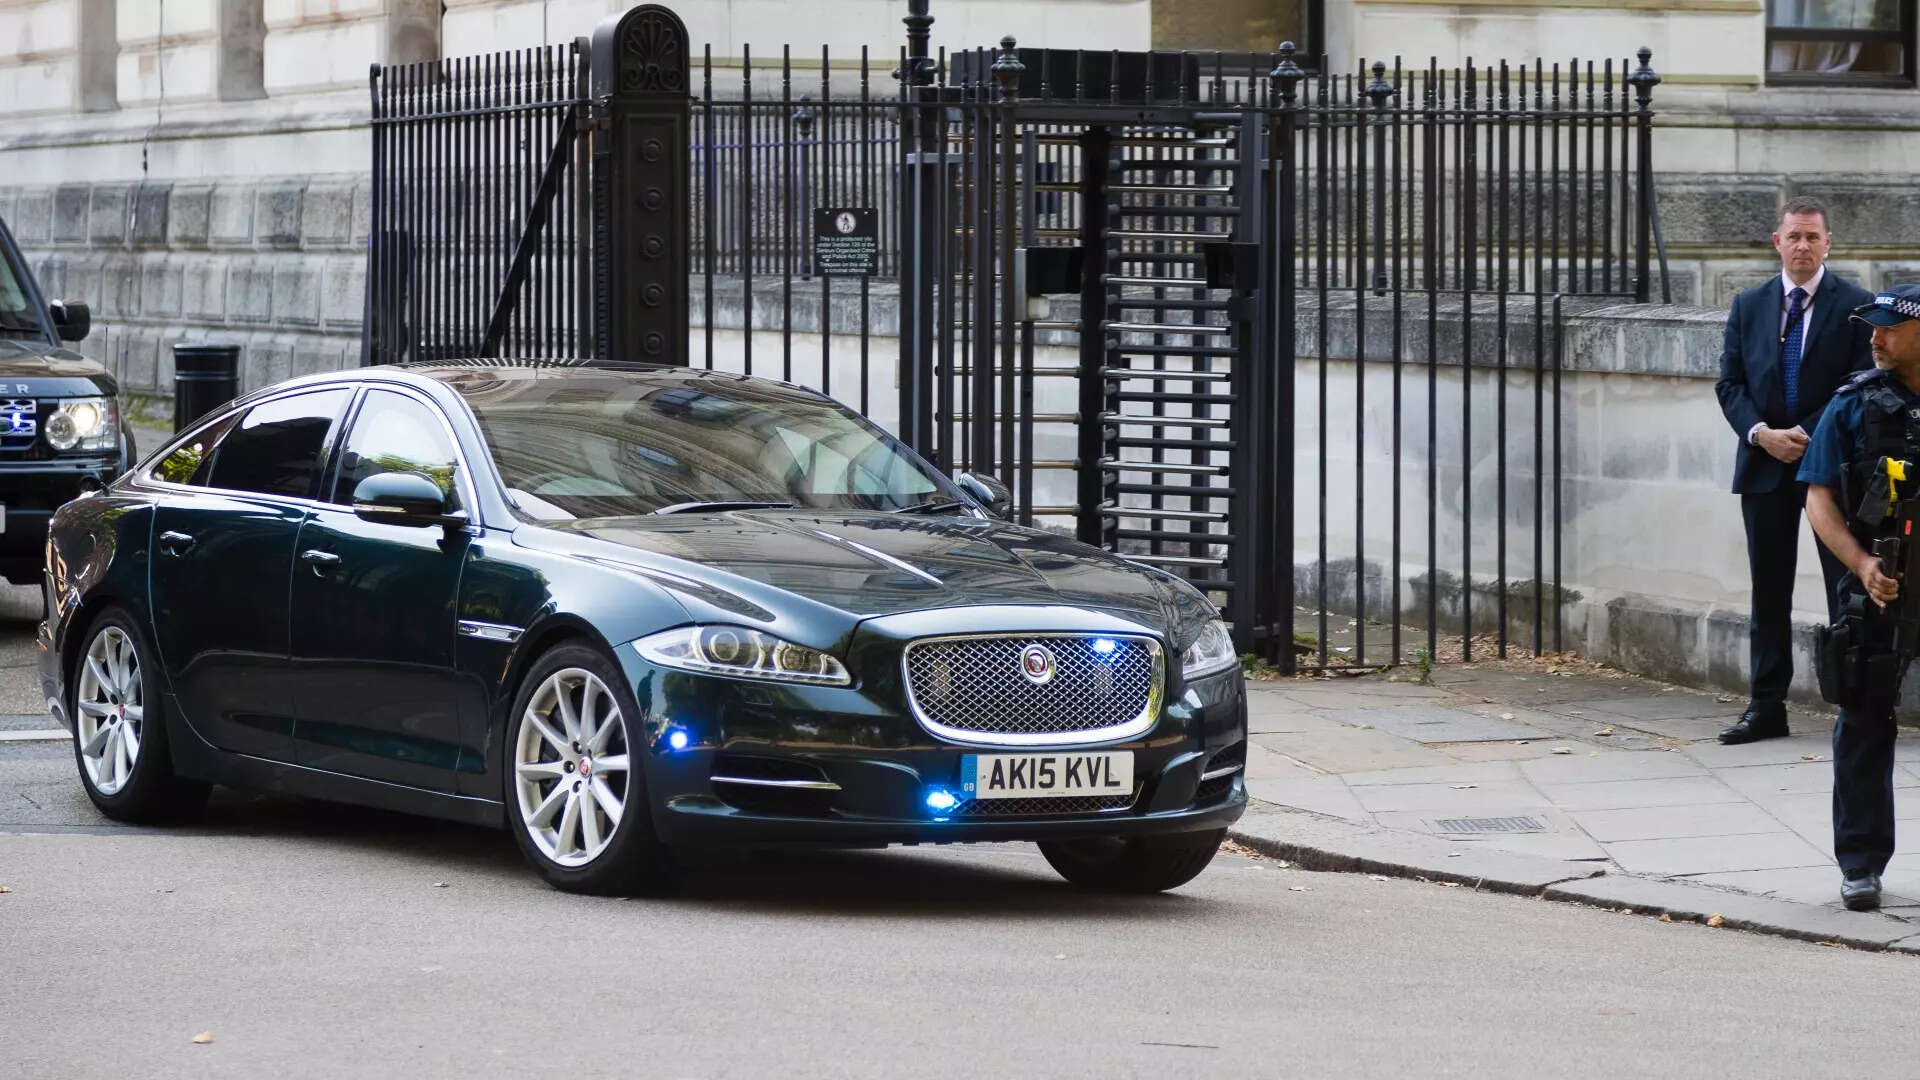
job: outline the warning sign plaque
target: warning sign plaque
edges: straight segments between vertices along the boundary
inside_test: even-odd
[[[870,208],[815,208],[813,212],[813,272],[821,276],[868,276],[877,273],[879,239],[876,210]]]

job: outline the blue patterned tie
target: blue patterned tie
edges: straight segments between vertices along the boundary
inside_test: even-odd
[[[1791,302],[1787,314],[1782,347],[1781,360],[1785,381],[1785,388],[1789,414],[1794,415],[1798,414],[1797,399],[1798,380],[1801,364],[1804,304],[1807,294],[1803,288],[1795,287],[1789,294]]]

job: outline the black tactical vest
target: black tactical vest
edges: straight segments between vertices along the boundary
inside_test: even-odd
[[[1910,499],[1920,494],[1920,400],[1908,401],[1892,384],[1892,374],[1878,369],[1854,377],[1848,388],[1860,394],[1862,405],[1862,452],[1843,468],[1843,497],[1850,527],[1862,544],[1892,535],[1891,498]],[[1905,480],[1888,476],[1885,460],[1909,464]]]

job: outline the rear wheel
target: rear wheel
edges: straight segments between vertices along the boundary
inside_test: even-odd
[[[1135,894],[1148,894],[1175,888],[1192,880],[1208,865],[1224,838],[1225,829],[1202,832],[1138,837],[1102,837],[1040,842],[1040,851],[1055,870],[1075,886],[1092,891]]]
[[[599,894],[633,893],[657,884],[662,879],[663,859],[652,828],[640,762],[631,751],[640,748],[637,705],[617,666],[597,648],[569,643],[552,649],[536,661],[523,683],[507,731],[507,802],[510,827],[526,859],[551,885],[566,891]]]
[[[181,779],[174,773],[159,694],[154,689],[155,676],[144,641],[130,615],[120,608],[107,609],[92,625],[71,679],[76,761],[87,796],[101,812],[114,819],[131,822],[166,821],[192,812],[203,804],[210,789],[203,783]]]

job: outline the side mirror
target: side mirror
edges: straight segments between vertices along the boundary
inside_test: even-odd
[[[992,475],[962,471],[954,474],[955,484],[984,505],[989,514],[1003,520],[1008,520],[1012,506],[1012,494],[1008,486]]]
[[[358,518],[374,523],[404,526],[458,525],[465,522],[465,514],[450,511],[447,496],[437,484],[421,474],[391,472],[374,475],[358,482],[353,495],[353,509]]]
[[[89,307],[82,300],[53,300],[49,305],[49,312],[59,337],[62,341],[75,342],[85,339],[90,332],[91,320]]]

